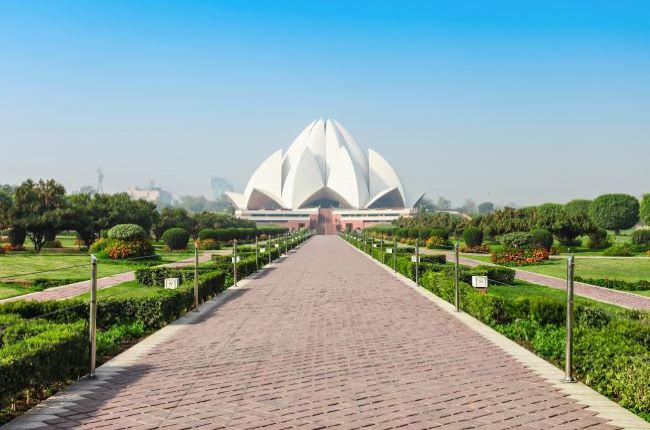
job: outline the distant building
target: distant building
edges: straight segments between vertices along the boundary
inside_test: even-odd
[[[211,180],[211,185],[213,196],[215,201],[219,201],[223,196],[226,192],[230,192],[234,191],[234,187],[229,181],[224,178],[217,177],[213,177]]]
[[[147,189],[143,189],[136,187],[130,187],[126,193],[134,200],[139,200],[139,199],[155,203],[159,206],[164,206],[172,204],[173,198],[172,193],[152,185]]]

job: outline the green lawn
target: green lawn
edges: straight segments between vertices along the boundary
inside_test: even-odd
[[[41,254],[26,252],[11,252],[0,256],[0,282],[20,281],[25,282],[39,278],[52,279],[90,279],[90,259],[89,255],[59,253]],[[132,270],[145,265],[142,261],[118,261],[102,259],[98,261],[98,278]],[[164,264],[191,257],[194,253],[188,252],[158,253],[161,258],[154,264]]]
[[[28,286],[21,285],[10,283],[0,283],[0,300],[29,293],[31,292],[40,291],[40,289],[32,288]]]
[[[618,279],[627,281],[650,280],[650,258],[581,258],[578,256],[575,261],[575,274],[582,277]],[[517,267],[517,269],[528,271],[561,278],[566,278],[566,258],[551,258],[549,261],[539,265]],[[466,258],[477,260],[485,262],[490,262],[490,256],[483,256],[467,255]]]
[[[513,285],[490,285],[488,289],[488,294],[496,296],[509,298],[526,297],[546,297],[564,300],[566,299],[566,292],[561,290],[530,283],[516,279]],[[613,311],[622,312],[623,308],[593,300],[580,296],[574,296],[574,302],[580,304],[589,304],[601,307]]]
[[[98,290],[98,294],[97,296],[99,300],[110,297],[131,298],[149,297],[161,294],[165,294],[170,291],[161,287],[145,286],[138,284],[137,281],[130,281],[114,286]],[[91,298],[89,292],[76,297],[84,300],[88,300]]]

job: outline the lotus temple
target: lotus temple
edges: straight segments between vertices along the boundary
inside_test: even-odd
[[[236,208],[236,216],[249,219],[259,224],[265,223],[286,226],[292,230],[303,227],[315,230],[320,234],[335,234],[338,229],[362,229],[372,224],[389,222],[401,216],[408,217],[415,213],[415,206],[424,194],[411,198],[406,192],[397,172],[380,154],[369,148],[365,151],[359,146],[351,135],[337,121],[320,119],[309,124],[298,136],[286,151],[279,149],[273,153],[256,169],[242,193],[227,192],[227,196]]]

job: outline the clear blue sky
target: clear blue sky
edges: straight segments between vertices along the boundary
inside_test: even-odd
[[[309,121],[321,117],[337,118],[362,145],[377,149],[396,167],[409,191],[426,191],[433,199],[442,194],[459,204],[466,198],[523,204],[559,201],[617,191],[639,195],[650,190],[650,3],[646,1],[486,1],[465,2],[293,1],[172,2],[152,1],[0,1],[0,183],[17,183],[28,177],[55,177],[72,190],[95,183],[95,168],[104,168],[106,191],[116,191],[153,181],[177,194],[209,194],[209,177],[224,176],[241,189],[256,166],[273,150],[286,146]]]

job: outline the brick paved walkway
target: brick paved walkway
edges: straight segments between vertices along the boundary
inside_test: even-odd
[[[0,304],[10,302],[24,300],[33,300],[37,301],[52,300],[58,300],[72,297],[86,293],[90,290],[90,281],[88,280],[51,288],[41,291],[22,295],[0,300]],[[135,279],[135,271],[130,271],[96,279],[97,281],[97,288],[100,289],[111,287],[126,282],[131,281]],[[162,265],[166,267],[177,267],[194,264],[194,257],[193,257]],[[212,256],[208,253],[204,253],[199,256],[199,262],[209,261]]]
[[[574,289],[575,294],[595,300],[616,305],[627,308],[632,309],[650,310],[650,297],[643,296],[627,292],[614,290],[580,282],[574,282]],[[519,269],[515,269],[516,273],[516,278],[529,282],[557,289],[566,290],[566,280],[564,279],[539,274]],[[471,259],[471,257],[459,257],[460,264],[466,265],[472,267],[480,265],[491,264],[482,261]],[[454,261],[454,254],[450,252],[430,250],[425,248],[421,248],[423,253],[431,254],[442,253],[447,256],[448,261]]]
[[[614,429],[591,411],[564,394],[483,337],[336,237],[316,236],[300,249],[239,289],[231,290],[196,322],[168,327],[177,331],[129,364],[102,373],[99,381],[79,381],[52,403],[56,408],[40,410],[49,428],[153,429],[218,428],[249,429],[358,429],[362,428],[527,429]],[[15,420],[13,429],[24,423],[35,423],[36,417]]]

